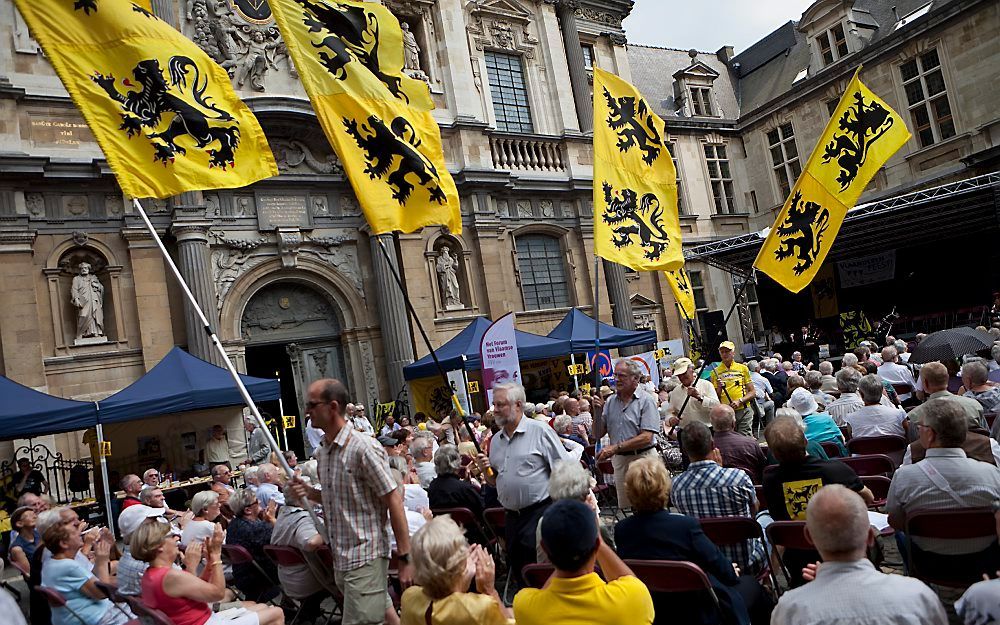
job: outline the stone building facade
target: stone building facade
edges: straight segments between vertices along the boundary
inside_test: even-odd
[[[247,188],[193,193],[143,204],[232,358],[244,372],[270,377],[279,372],[286,382],[285,403],[300,402],[307,381],[323,376],[344,378],[355,400],[369,405],[397,397],[403,385],[400,367],[428,352],[406,312],[389,263],[400,271],[420,322],[436,346],[442,344],[480,314],[493,318],[516,310],[519,329],[545,334],[574,306],[593,312],[595,281],[600,288],[599,316],[620,326],[654,328],[661,339],[680,335],[668,286],[661,276],[628,274],[619,266],[593,263],[590,72],[593,63],[630,77],[621,20],[632,10],[630,0],[384,0],[410,32],[406,71],[429,82],[448,166],[458,184],[463,218],[462,235],[433,228],[398,236],[369,237],[357,200],[316,120],[265,3],[248,0],[153,0],[154,12],[191,38],[229,71],[235,88],[261,121],[281,174]],[[136,380],[176,344],[209,361],[218,359],[126,197],[122,196],[97,145],[10,0],[0,0],[0,279],[7,304],[0,311],[0,372],[14,380],[61,397],[99,400]],[[69,285],[85,260],[103,285],[104,334],[79,342]],[[437,267],[445,246],[454,267],[457,293],[442,293]],[[60,435],[54,444],[70,453],[86,454],[75,435]]]
[[[902,116],[914,137],[884,165],[858,203],[884,201],[997,171],[1000,148],[1000,109],[993,88],[1000,51],[1000,5],[976,0],[909,0],[901,3],[876,0],[816,0],[797,21],[788,22],[736,56],[728,47],[712,54],[629,45],[629,59],[635,81],[664,119],[677,156],[682,198],[681,221],[700,314],[729,310],[742,279],[726,269],[748,270],[762,239],[754,234],[771,225],[857,67],[863,65],[862,80]],[[986,188],[982,221],[941,194],[924,215],[904,201],[892,212],[845,229],[831,252],[831,261],[877,253],[886,248],[913,249],[930,241],[946,242],[963,225],[980,232],[996,232],[996,193]],[[763,343],[765,329],[756,294],[768,288],[777,309],[791,302],[791,296],[765,277],[726,327],[730,339]],[[1000,279],[991,268],[975,286],[996,289]],[[906,272],[917,270],[929,254],[915,252]],[[725,149],[729,175],[721,167],[718,148]],[[970,249],[971,240],[956,241],[955,249]],[[864,295],[888,306],[877,291]],[[803,322],[814,313],[802,311]]]

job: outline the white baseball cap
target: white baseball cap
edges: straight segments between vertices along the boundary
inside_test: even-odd
[[[165,508],[155,508],[142,504],[136,504],[124,509],[120,514],[118,520],[118,525],[123,538],[127,539],[147,518],[164,517],[166,510]]]

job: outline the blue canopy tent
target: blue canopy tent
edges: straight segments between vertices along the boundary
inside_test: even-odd
[[[440,362],[445,371],[462,369],[475,370],[481,368],[480,346],[483,335],[492,322],[487,317],[478,317],[458,334],[435,351]],[[569,355],[569,345],[568,341],[549,338],[526,332],[515,330],[519,360],[536,360]],[[432,356],[428,355],[403,368],[404,379],[408,381],[438,375]]]
[[[550,338],[569,342],[573,353],[578,353],[595,350],[595,320],[581,311],[574,308],[564,318],[547,336]],[[602,349],[606,349],[654,344],[656,340],[656,331],[636,331],[624,330],[600,321],[600,345]]]
[[[178,347],[174,347],[161,361],[137,381],[99,403],[99,417],[101,424],[115,423],[194,410],[240,405],[244,402],[228,370],[216,366],[189,354]],[[240,375],[242,380],[254,401],[277,400],[280,396],[279,380]]]
[[[83,429],[93,426],[96,422],[96,405],[92,402],[84,402],[54,397],[19,384],[5,377],[0,377],[0,396],[3,400],[0,404],[0,439],[27,438],[44,434],[51,434]]]

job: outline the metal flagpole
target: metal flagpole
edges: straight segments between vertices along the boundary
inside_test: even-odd
[[[289,449],[287,436],[287,432],[284,415],[282,396],[279,394],[278,402],[279,404],[279,417],[281,420],[281,428],[282,436],[284,444],[284,451]],[[279,393],[280,391],[280,377],[276,379],[278,379],[279,385]]]
[[[108,470],[106,456],[103,452],[104,437],[103,436],[103,427],[100,421],[99,412],[99,403],[95,401],[95,411],[97,414],[96,432],[98,440],[98,452],[101,469],[103,487],[104,491],[104,502],[106,507],[108,526],[113,535],[115,531],[115,521],[113,518],[111,493],[108,475]]]
[[[744,293],[750,281],[749,277],[741,287],[740,291],[736,296],[734,303],[729,310],[719,331],[715,338],[718,338],[724,330]],[[703,356],[703,361],[701,367],[696,371],[694,385],[700,378],[701,374],[708,363],[708,355],[706,352]],[[677,415],[679,421],[690,400],[690,395],[686,396],[681,408]],[[703,340],[703,348],[707,351],[709,348],[709,344]]]
[[[133,205],[148,229],[162,254],[164,261],[174,275],[183,292],[199,319],[205,331],[221,357],[246,405],[250,410],[258,425],[263,431],[268,443],[272,450],[279,450],[279,446],[255,404],[236,369],[218,337],[182,276],[140,203],[137,199],[133,199]],[[304,501],[302,506],[309,514],[318,530],[324,527],[310,502]],[[276,452],[277,459],[290,480],[294,478],[294,473],[283,454]],[[323,536],[325,532],[321,531],[319,535]]]
[[[599,394],[601,385],[601,379],[599,361],[598,357],[600,352],[600,332],[599,309],[599,265],[600,261],[599,257],[595,254],[594,267],[594,307],[593,311],[595,323],[595,349],[592,366],[595,380],[594,388]]]
[[[380,237],[373,236],[379,247],[394,278],[406,304],[408,314],[416,324],[428,349],[439,374],[445,386],[450,392],[452,404],[463,418],[466,428],[478,454],[483,452],[470,423],[464,417],[466,416],[459,400],[439,360],[426,332],[415,311],[399,274],[389,255],[384,243]]]
[[[574,373],[573,379],[575,390],[579,390],[579,382],[577,374]],[[575,354],[571,352],[571,365],[575,368],[576,363],[575,362]]]

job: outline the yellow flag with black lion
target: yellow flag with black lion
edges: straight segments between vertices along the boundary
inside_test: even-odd
[[[595,253],[602,257],[639,271],[674,270],[684,265],[677,205],[676,171],[670,154],[663,140],[664,124],[634,86],[616,75],[594,68],[594,223]]]
[[[126,196],[164,198],[192,190],[243,187],[279,173],[259,122],[234,92],[228,74],[200,48],[150,11],[149,0],[14,0],[17,7],[92,132]]]
[[[411,232],[427,225],[445,225],[454,233],[462,232],[457,188],[445,165],[440,131],[430,112],[434,107],[427,84],[403,73],[404,57],[403,36],[400,24],[388,9],[378,3],[341,0],[269,0],[269,5],[325,134],[337,153],[374,234],[396,231]]]
[[[911,136],[900,115],[865,86],[859,79],[860,67],[852,79],[770,231],[754,263],[755,267],[792,292],[799,292],[812,281],[828,254],[847,214],[878,170]]]

